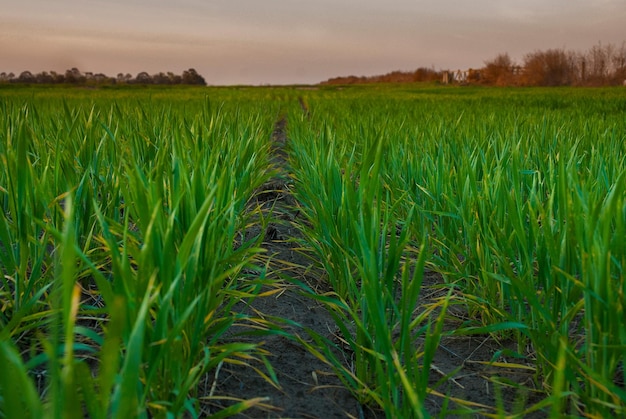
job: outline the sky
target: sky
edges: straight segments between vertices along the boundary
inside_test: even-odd
[[[524,54],[550,48],[584,51],[599,43],[620,46],[626,41],[626,0],[436,0],[139,0],[0,0],[0,72],[51,71],[63,72],[73,66],[84,72],[104,73],[110,76],[145,71],[151,74],[170,71],[179,74],[192,67],[211,85],[316,83],[337,76],[372,76],[396,70],[408,71],[423,67],[452,70],[483,67],[485,61],[505,52],[518,62],[523,60]]]

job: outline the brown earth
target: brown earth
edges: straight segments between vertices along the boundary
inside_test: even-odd
[[[266,350],[280,387],[273,386],[247,366],[224,365],[216,376],[213,391],[215,395],[244,399],[267,397],[264,407],[250,409],[236,416],[243,418],[371,418],[384,417],[384,413],[371,406],[362,406],[333,373],[329,366],[314,356],[295,340],[279,335],[244,338],[261,345]],[[286,333],[306,338],[303,328],[309,328],[321,335],[333,339],[337,329],[328,311],[319,303],[306,296],[290,278],[303,282],[314,290],[328,290],[327,286],[316,273],[311,260],[298,247],[299,232],[296,226],[298,219],[294,198],[290,195],[287,169],[286,134],[286,122],[283,118],[276,125],[274,136],[274,164],[283,171],[264,187],[259,199],[274,220],[267,229],[264,243],[269,259],[270,269],[279,291],[264,297],[258,297],[245,307],[241,302],[238,310],[270,319],[288,319],[280,325]],[[501,405],[506,413],[517,412],[540,399],[541,393],[527,390],[534,387],[532,370],[488,365],[496,353],[505,349],[516,349],[512,341],[499,341],[487,335],[463,336],[450,335],[442,338],[430,372],[430,384],[433,391],[426,400],[425,407],[430,415],[444,417],[481,417],[496,413],[494,406]],[[420,304],[426,305],[444,296],[448,292],[440,275],[434,272],[425,272]],[[445,328],[450,332],[469,320],[462,304],[449,307]],[[504,365],[509,361],[520,365],[522,361],[500,356],[495,360]],[[536,412],[524,417],[546,417],[544,413]],[[347,363],[350,359],[349,353],[344,353]],[[237,336],[236,341],[242,341],[242,336]]]

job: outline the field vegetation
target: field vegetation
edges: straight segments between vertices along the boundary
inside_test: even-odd
[[[162,88],[138,89],[0,88],[0,393],[0,417],[226,417],[272,405],[262,394],[241,394],[229,400],[210,384],[224,364],[245,367],[275,388],[281,388],[270,353],[245,337],[281,335],[331,367],[367,413],[392,418],[482,414],[491,417],[618,417],[626,415],[625,358],[626,350],[626,97],[622,89],[444,87],[431,85],[373,85],[306,90],[294,88]],[[498,343],[484,363],[491,369],[482,379],[496,394],[493,403],[479,403],[449,393],[469,358],[441,374],[435,359],[448,340],[471,336]],[[336,327],[335,338],[259,311],[244,312],[237,307],[293,289],[328,310]],[[310,260],[302,276],[270,272],[277,254],[267,251],[269,232],[286,223],[299,233],[279,240],[289,242]],[[280,220],[259,201],[277,175],[284,181],[282,193],[290,193],[290,221]],[[285,161],[277,164],[273,134],[278,121],[286,121]],[[509,371],[523,371],[528,377],[522,383],[512,379]]]

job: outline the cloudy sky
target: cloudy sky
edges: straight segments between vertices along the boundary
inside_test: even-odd
[[[418,67],[432,67],[439,69],[476,68],[499,53],[507,51],[514,60],[521,60],[524,54],[538,49],[561,48],[583,51],[600,42],[621,46],[626,39],[626,0],[346,0],[0,0],[0,71],[62,71],[75,66],[82,71],[101,72],[111,76],[121,73],[172,71],[179,74],[192,66],[211,84],[264,84],[315,83],[335,76],[380,74],[395,70],[412,70]]]

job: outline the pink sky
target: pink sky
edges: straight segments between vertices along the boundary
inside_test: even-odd
[[[179,73],[193,66],[210,84],[267,84],[314,83],[336,76],[380,74],[395,70],[411,70],[421,67],[452,69],[482,66],[484,61],[507,51],[515,60],[521,60],[524,54],[538,49],[561,48],[583,51],[600,42],[621,46],[626,39],[626,0],[532,0],[528,1],[490,0],[461,1],[371,0],[183,0],[179,1],[147,0],[20,0],[2,0],[0,11],[0,71],[63,71],[74,66],[81,70],[108,74],[169,71]]]

